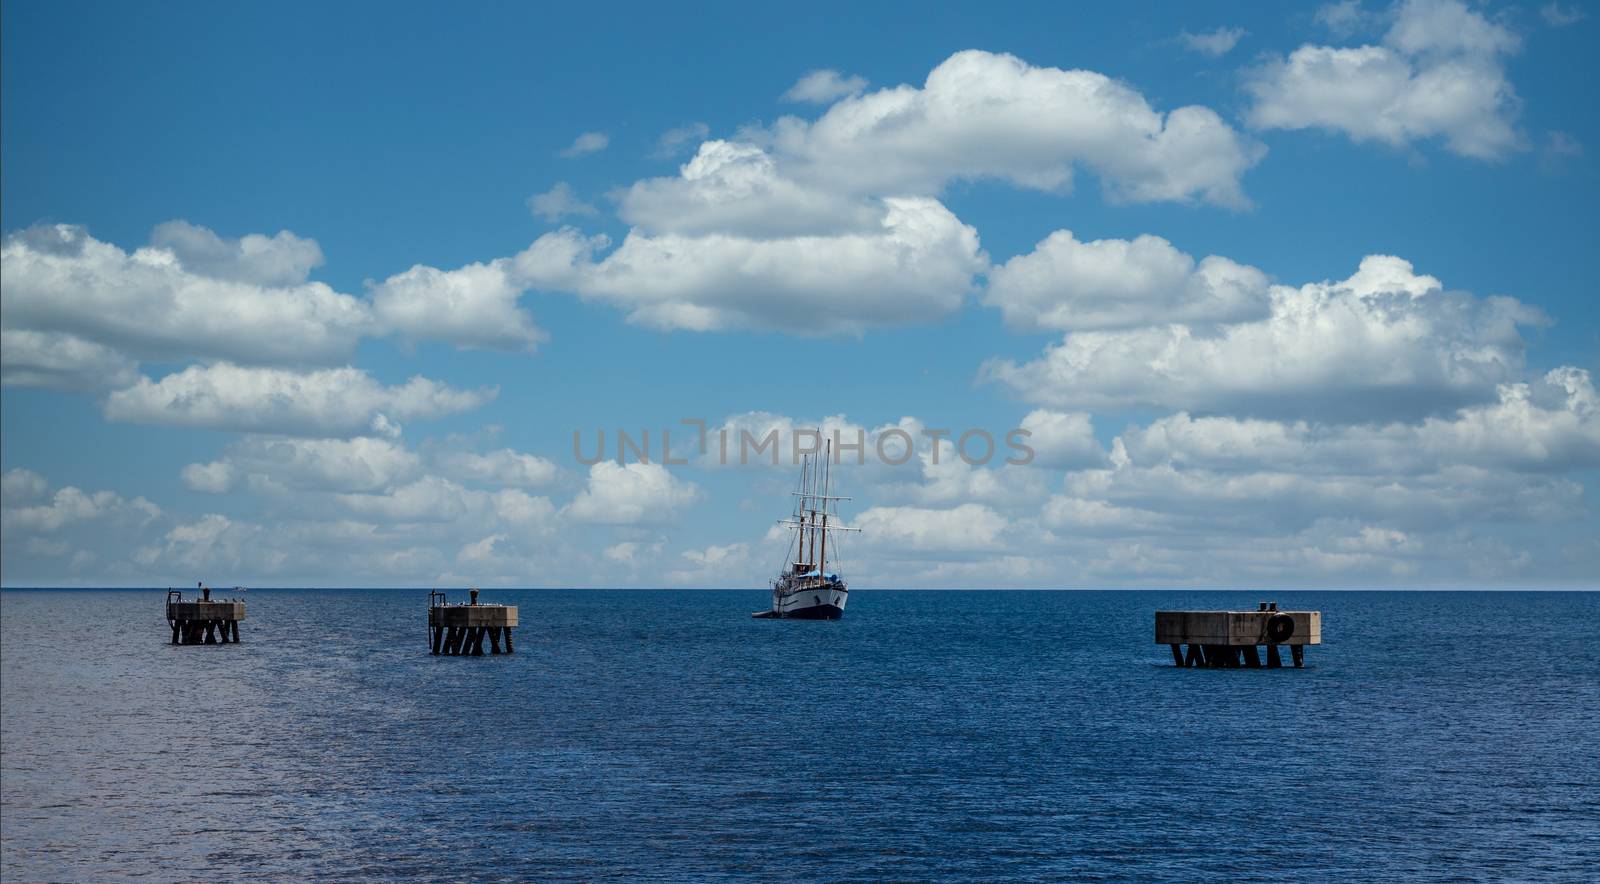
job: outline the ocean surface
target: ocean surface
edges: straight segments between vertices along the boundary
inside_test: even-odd
[[[451,659],[426,652],[426,590],[249,590],[240,646],[170,646],[161,591],[3,591],[0,600],[0,873],[4,880],[338,879],[995,879],[1600,879],[1600,593],[1292,592],[945,592],[857,590],[841,622],[755,621],[746,615],[768,603],[765,591],[485,591],[483,600],[521,605],[515,656]],[[1305,670],[1178,670],[1152,633],[1157,608],[1248,608],[1265,599],[1324,612],[1324,643],[1308,650]]]

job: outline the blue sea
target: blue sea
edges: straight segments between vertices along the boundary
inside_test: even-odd
[[[944,879],[1600,879],[1600,594],[1437,592],[1032,592],[856,591],[841,622],[756,621],[747,614],[768,604],[764,591],[485,591],[483,600],[520,605],[515,656],[452,658],[427,653],[426,590],[250,590],[242,645],[173,647],[163,616],[164,590],[0,592],[0,876],[10,881],[128,879]],[[1305,670],[1179,670],[1152,636],[1155,609],[1251,608],[1261,600],[1323,611],[1323,644],[1308,650]]]

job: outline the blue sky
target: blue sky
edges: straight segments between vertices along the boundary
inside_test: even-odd
[[[862,586],[1589,585],[1600,566],[1591,496],[1600,442],[1592,379],[1600,343],[1591,276],[1596,200],[1593,20],[1584,4],[1473,5],[1432,0],[1395,5],[1150,4],[1098,13],[1050,4],[932,10],[920,6],[820,7],[809,17],[741,6],[594,12],[507,6],[6,4],[3,10],[4,389],[5,584],[578,585],[760,586],[783,554],[769,527],[784,511],[788,468],[588,467],[572,457],[573,432],[675,428],[684,417],[737,427],[908,427],[920,450],[908,466],[841,469],[862,534],[846,570]],[[1041,456],[1027,467],[934,465],[924,427],[1034,432]]]

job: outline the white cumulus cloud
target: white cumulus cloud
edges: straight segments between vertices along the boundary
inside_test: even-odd
[[[1151,406],[1275,415],[1305,414],[1346,421],[1422,416],[1493,398],[1498,385],[1515,379],[1522,372],[1524,345],[1518,326],[1544,322],[1543,314],[1508,297],[1485,298],[1442,290],[1438,279],[1414,273],[1409,262],[1390,256],[1368,256],[1354,275],[1341,282],[1272,287],[1269,316],[1208,329],[1172,324],[1113,331],[1072,332],[1039,359],[1024,364],[994,359],[983,367],[981,377],[1005,384],[1027,400],[1058,407],[1108,407]]]
[[[321,283],[304,281],[303,272],[321,258],[314,242],[285,233],[273,238],[251,237],[229,244],[205,229],[175,221],[156,229],[159,244],[129,252],[91,237],[84,228],[66,224],[36,226],[7,236],[0,259],[0,296],[5,330],[58,334],[135,358],[171,362],[194,358],[214,358],[256,364],[330,363],[347,359],[361,336],[372,331],[368,306]]]
[[[671,233],[698,235],[717,233],[755,239],[808,234],[822,235],[869,231],[880,224],[884,210],[880,202],[796,182],[779,171],[777,159],[760,147],[749,143],[714,140],[702,143],[693,158],[681,167],[679,176],[640,180],[623,193],[618,213],[623,220],[650,234]]]
[[[1179,42],[1190,50],[1216,59],[1230,52],[1248,32],[1242,28],[1234,27],[1218,27],[1209,31],[1196,32],[1182,31],[1179,36]]]
[[[418,376],[399,386],[384,386],[362,370],[349,367],[302,372],[218,363],[206,366],[193,366],[154,381],[142,377],[136,385],[110,393],[103,410],[108,420],[263,433],[280,433],[316,437],[335,437],[397,432],[393,422],[432,418],[477,408],[497,395],[496,389],[461,390]]]
[[[859,547],[863,550],[966,551],[995,549],[1002,545],[1002,535],[1009,525],[1008,520],[988,506],[969,503],[945,509],[914,507],[873,507],[864,511],[850,525],[862,531]]]
[[[551,484],[558,475],[558,467],[548,459],[507,448],[481,454],[472,452],[449,452],[438,456],[438,464],[442,471],[458,480],[505,486],[542,487]]]
[[[237,239],[223,238],[210,229],[181,220],[174,220],[158,225],[151,234],[151,246],[170,250],[187,270],[201,275],[267,286],[293,286],[307,281],[310,271],[324,263],[323,253],[315,240],[300,237],[289,231],[282,231],[271,237],[260,234],[249,234]]]
[[[1247,205],[1239,179],[1262,155],[1263,149],[1234,130],[1212,110],[1195,105],[1157,112],[1137,90],[1096,72],[1033,66],[1014,56],[971,50],[955,53],[930,73],[921,89],[907,84],[841,99],[814,122],[785,116],[765,132],[765,137],[798,178],[854,192],[879,194],[936,193],[951,179],[999,179],[1032,189],[1063,191],[1071,186],[1075,166],[1092,168],[1113,198],[1134,202],[1202,200],[1229,206]]]
[[[12,469],[5,474],[0,506],[2,510],[6,541],[39,534],[55,534],[90,522],[119,521],[145,524],[162,515],[159,507],[142,497],[127,499],[109,490],[87,492],[70,485],[49,492],[49,487],[39,475],[26,470]]]
[[[1078,167],[1092,169],[1109,195],[1124,201],[1205,201],[1237,207],[1248,205],[1238,179],[1265,151],[1204,106],[1157,111],[1135,89],[1095,72],[1032,66],[1014,56],[965,50],[934,68],[923,85],[867,91],[826,71],[806,79],[800,94],[838,98],[815,121],[786,116],[768,126],[745,127],[735,138],[706,140],[675,175],[640,180],[617,193],[619,216],[632,227],[619,244],[569,228],[545,235],[519,255],[446,273],[421,266],[374,289],[375,312],[386,326],[482,346],[531,346],[539,334],[514,305],[524,290],[562,291],[621,307],[631,322],[657,328],[702,331],[751,328],[805,334],[860,333],[868,328],[933,321],[957,309],[988,267],[975,232],[935,198],[953,180],[997,179],[1036,190],[1068,191]],[[1222,265],[1219,259],[1201,263],[1186,291],[1163,290],[1148,297],[1150,310],[1178,302],[1177,318],[1238,317],[1251,301],[1249,268]],[[709,133],[699,125],[674,134],[674,144]],[[556,217],[566,205],[565,193],[554,192],[547,217]],[[1100,316],[1093,323],[1131,321]]]
[[[41,387],[67,390],[94,391],[125,386],[138,379],[137,363],[113,348],[64,333],[31,331],[22,329],[0,329],[0,385],[23,387]]]
[[[938,202],[927,198],[884,199],[878,228],[867,232],[762,238],[717,234],[698,236],[633,232],[613,251],[597,262],[585,254],[590,245],[573,230],[546,235],[529,250],[578,256],[573,263],[544,262],[530,279],[549,288],[569,288],[583,297],[623,307],[631,322],[664,329],[712,330],[736,328],[774,329],[802,335],[858,332],[870,327],[931,320],[957,309],[973,286],[973,277],[988,266],[975,233]]]
[[[565,216],[594,216],[598,214],[598,209],[577,196],[569,184],[565,182],[558,182],[548,191],[530,196],[526,203],[533,215],[553,224]]]
[[[607,148],[610,142],[609,136],[602,132],[584,132],[575,138],[572,144],[561,152],[561,157],[572,158],[599,152]]]
[[[1362,6],[1360,0],[1339,0],[1339,2],[1326,4],[1318,8],[1314,15],[1314,20],[1338,37],[1345,38],[1372,25],[1380,17],[1365,10]]]
[[[984,303],[1000,308],[1008,325],[1024,331],[1114,328],[1176,322],[1225,322],[1267,315],[1269,305],[1267,277],[1259,270],[1213,255],[1198,263],[1160,237],[1144,235],[1132,240],[1107,239],[1082,242],[1063,229],[1052,234],[1028,253],[1015,257],[991,271]]]
[[[835,70],[819,69],[804,74],[781,96],[785,101],[824,104],[862,92],[868,84],[864,77],[854,75],[846,76]]]
[[[526,286],[510,264],[523,256],[445,271],[419,265],[373,286],[370,301],[340,293],[306,276],[324,260],[317,242],[287,232],[230,239],[182,220],[156,226],[150,245],[130,252],[92,237],[80,225],[39,225],[7,236],[3,249],[0,330],[5,336],[0,366],[5,385],[100,391],[132,384],[138,361],[178,363],[199,359],[272,366],[334,365],[348,360],[364,336],[398,333],[411,340],[434,339],[469,348],[531,350],[544,336],[517,302]]]
[[[1023,417],[1019,426],[1030,434],[1022,441],[1034,451],[1033,462],[1042,467],[1075,468],[1100,465],[1105,461],[1105,452],[1095,436],[1091,416],[1082,412],[1062,412],[1045,409],[1036,409]]]
[[[313,439],[286,437],[250,436],[229,445],[220,460],[207,464],[186,465],[181,478],[194,490],[219,492],[228,490],[241,475],[273,487],[321,491],[371,492],[387,488],[417,472],[421,463],[417,455],[392,440],[373,437],[357,437],[349,439]]]
[[[0,476],[0,501],[7,507],[36,503],[43,499],[48,491],[49,485],[46,479],[37,473],[23,468],[12,468]]]
[[[676,155],[685,148],[705,139],[709,135],[710,129],[708,125],[702,122],[693,122],[666,131],[658,139],[655,154],[659,159]]]
[[[1376,141],[1397,147],[1432,138],[1441,138],[1448,149],[1460,155],[1487,160],[1500,159],[1523,145],[1515,125],[1520,103],[1505,71],[1505,57],[1519,48],[1520,40],[1510,30],[1456,0],[1408,0],[1400,5],[1393,23],[1380,44],[1351,47],[1304,45],[1285,58],[1274,58],[1250,72],[1245,86],[1253,101],[1248,116],[1251,125],[1263,129],[1322,128],[1342,132],[1357,141]]]
[[[658,524],[670,521],[678,512],[698,499],[701,493],[696,485],[678,478],[659,464],[630,463],[624,466],[611,461],[602,461],[591,466],[587,483],[567,509],[567,514],[579,522],[610,525]]]
[[[180,472],[180,478],[184,485],[191,490],[204,493],[219,494],[227,492],[233,488],[238,479],[237,469],[228,461],[215,461],[208,463],[194,463],[186,465]]]
[[[453,270],[443,270],[419,264],[372,287],[373,310],[380,324],[413,340],[425,338],[444,341],[466,348],[531,352],[545,337],[528,312],[517,304],[527,286],[516,276],[513,259],[500,258],[486,263],[472,263]]]
[[[1600,466],[1600,399],[1588,372],[1568,366],[1552,370],[1534,381],[1500,385],[1494,402],[1462,408],[1453,414],[1431,416],[1419,422],[1386,422],[1346,426],[1219,416],[1197,417],[1181,412],[1129,430],[1120,437],[1127,455],[1136,464],[1168,463],[1216,471],[1276,469],[1315,473],[1410,475],[1427,472],[1445,464],[1527,472],[1563,472]]]
[[[1587,15],[1581,7],[1575,6],[1565,6],[1556,2],[1549,2],[1539,7],[1540,16],[1548,26],[1559,28],[1566,27],[1577,23],[1587,18]]]

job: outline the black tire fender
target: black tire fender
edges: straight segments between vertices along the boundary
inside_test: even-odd
[[[1286,641],[1293,636],[1295,629],[1294,618],[1286,614],[1280,613],[1267,618],[1266,631],[1267,638],[1270,643],[1277,644]]]

